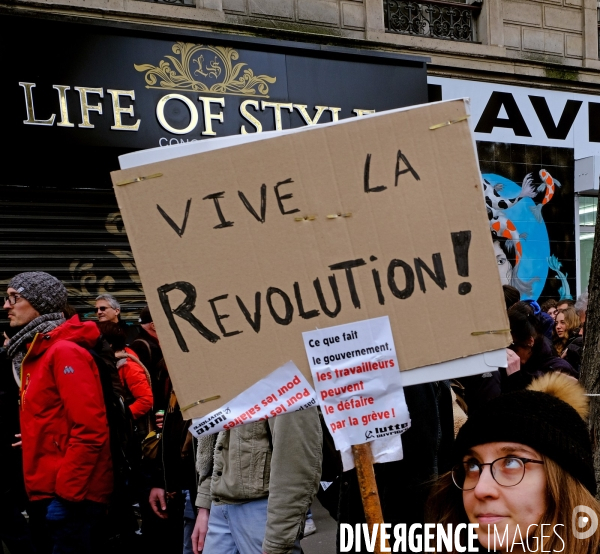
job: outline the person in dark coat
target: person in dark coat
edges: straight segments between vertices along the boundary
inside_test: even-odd
[[[130,345],[131,350],[133,350],[138,358],[150,374],[152,389],[154,400],[154,412],[167,410],[167,405],[169,397],[169,392],[165,384],[166,374],[164,370],[163,355],[151,314],[147,306],[141,310],[139,320],[141,329],[138,336]]]
[[[2,469],[0,481],[0,541],[4,542],[12,554],[31,554],[35,552],[29,527],[21,512],[26,508],[26,495],[23,480],[21,450],[18,444],[19,438],[19,387],[14,376],[10,359],[6,356],[6,351],[3,346],[0,350],[0,460],[2,460]]]
[[[155,457],[144,459],[143,464],[148,493],[145,500],[140,503],[143,523],[142,527],[143,549],[146,554],[163,554],[167,552],[182,553],[184,543],[184,512],[186,501],[186,494],[182,491],[189,491],[190,505],[194,506],[197,487],[194,456],[195,446],[189,428],[191,422],[184,420],[165,365],[160,372],[166,376],[165,385],[168,391],[164,418],[157,419],[157,428],[162,432]]]
[[[190,422],[183,419],[172,385],[149,308],[145,306],[140,313],[139,321],[141,328],[138,338],[129,345],[150,374],[154,401],[154,416],[152,423],[156,430],[161,436],[155,458],[146,458],[143,463],[144,479],[146,483],[145,500],[140,505],[142,516],[142,534],[144,550],[147,554],[170,552],[182,552],[184,535],[184,509],[186,498],[181,491],[190,491],[190,502],[193,507],[197,488],[193,455],[194,447],[191,434],[187,431]]]
[[[519,302],[510,308],[508,312],[512,339],[513,341],[510,347],[520,358],[520,369],[510,374],[505,370],[501,370],[501,383],[502,393],[510,392],[524,389],[536,378],[553,371],[559,371],[578,378],[578,374],[568,362],[555,354],[551,343],[541,332],[542,324],[532,305],[525,302]]]
[[[571,336],[568,341],[561,357],[569,363],[579,375],[583,356],[584,337],[580,334]]]
[[[403,459],[398,461],[374,464],[375,473],[383,514],[384,521],[393,525],[403,523],[410,525],[414,523],[423,523],[425,516],[425,506],[433,481],[451,468],[451,452],[454,436],[452,401],[449,381],[434,382],[404,388],[406,402],[411,418],[411,427],[401,435],[403,454]],[[342,473],[339,499],[337,551],[339,552],[339,523],[353,524],[366,522],[355,469]],[[366,547],[361,544],[363,551],[367,553]]]

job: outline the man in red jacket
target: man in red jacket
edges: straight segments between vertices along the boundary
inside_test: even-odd
[[[91,529],[105,511],[112,490],[113,480],[107,419],[98,370],[88,349],[94,346],[100,334],[94,322],[81,323],[76,315],[66,322],[62,312],[67,300],[67,291],[60,281],[45,272],[27,272],[15,276],[9,283],[4,304],[14,334],[7,345],[7,353],[12,359],[13,369],[20,378],[20,414],[25,485],[31,504],[29,510],[33,533],[41,552],[85,554],[91,551]]]

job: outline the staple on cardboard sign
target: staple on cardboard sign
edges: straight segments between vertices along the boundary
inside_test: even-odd
[[[327,215],[327,218],[330,219],[334,219],[340,217],[345,217],[343,218],[351,217],[352,215],[352,213],[341,213],[337,214],[331,214]]]
[[[186,411],[198,405],[214,400],[218,399],[222,396],[218,395],[214,396],[199,400],[181,408],[181,412]]]
[[[510,333],[510,329],[502,329],[500,330],[476,331],[471,333],[472,336],[477,336],[491,334],[495,334]]]
[[[447,126],[463,121],[470,117],[469,113],[466,115],[461,117],[453,120],[449,120],[445,122],[431,126],[429,128],[430,130],[434,130]]]
[[[121,186],[129,184],[136,182],[139,182],[154,178],[162,177],[164,173],[157,173],[146,176],[142,176],[122,181],[116,183],[117,186]]]
[[[312,221],[316,219],[316,216],[312,215],[308,215],[310,216],[299,217],[295,217],[294,219],[296,222],[307,221]]]

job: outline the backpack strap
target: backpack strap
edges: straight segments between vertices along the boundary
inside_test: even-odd
[[[132,354],[123,351],[115,356],[121,360],[126,359],[130,359],[141,366],[145,373],[149,385],[152,386],[152,382],[150,374],[148,370],[144,364],[140,361],[138,357]]]
[[[139,341],[145,344],[145,345],[148,350],[148,352],[151,359],[152,356],[152,352],[151,347],[148,341],[142,338],[137,338],[136,341]]]

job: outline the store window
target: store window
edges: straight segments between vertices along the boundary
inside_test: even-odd
[[[578,200],[579,234],[580,266],[580,290],[583,291],[587,288],[590,274],[597,213],[598,203],[598,197],[588,197],[580,196]]]

